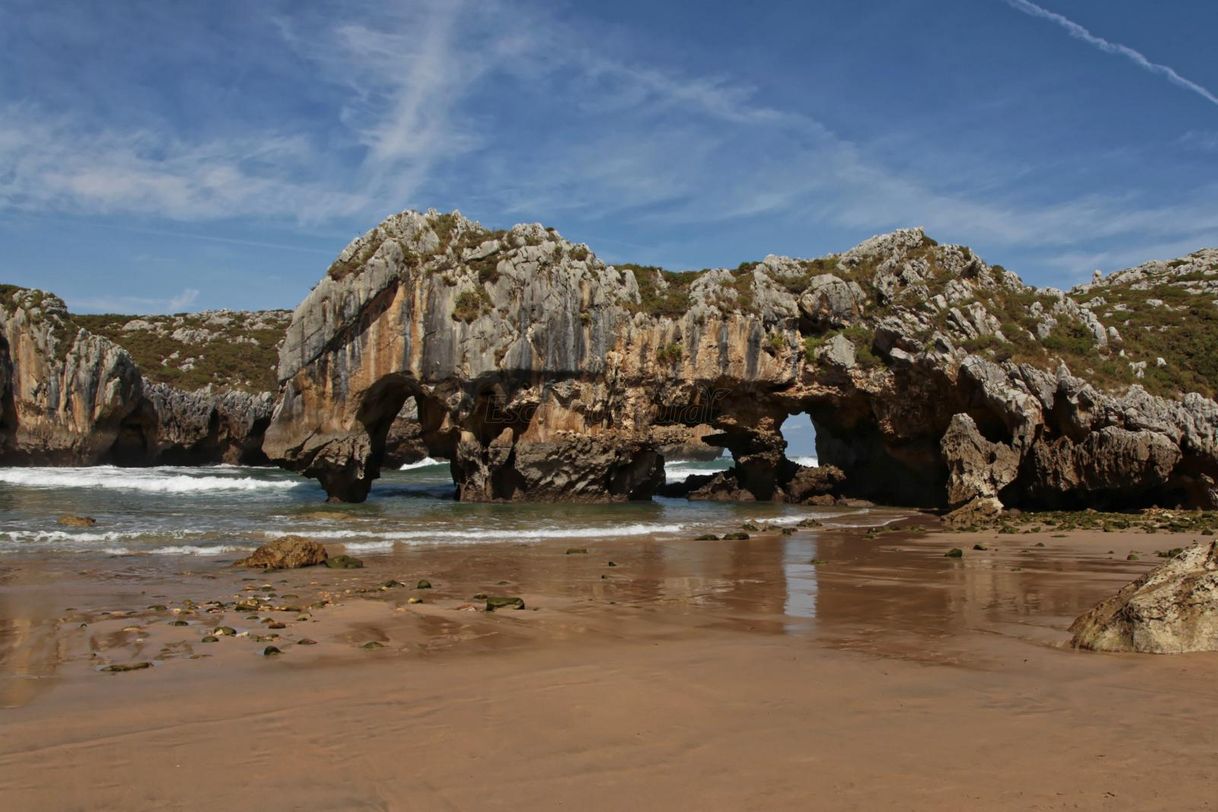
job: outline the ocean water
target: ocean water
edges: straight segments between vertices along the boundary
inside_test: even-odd
[[[576,544],[582,539],[641,537],[688,539],[698,534],[731,530],[747,519],[793,524],[808,516],[844,526],[866,526],[894,520],[895,514],[881,510],[822,508],[769,504],[710,503],[661,498],[648,502],[604,505],[542,504],[480,504],[456,502],[447,462],[426,460],[386,473],[375,484],[367,502],[356,505],[328,505],[318,483],[279,469],[229,466],[132,468],[0,468],[0,557],[7,553],[88,554],[111,556],[237,556],[275,537],[294,534],[345,547],[350,553],[373,554],[410,546],[532,542],[562,538]],[[672,462],[665,468],[669,480],[725,469],[730,459]],[[66,514],[95,517],[96,527],[80,528],[60,526],[56,520]]]

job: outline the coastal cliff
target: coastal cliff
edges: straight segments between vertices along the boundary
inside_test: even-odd
[[[412,400],[419,442],[432,456],[450,459],[459,498],[611,501],[649,497],[662,482],[666,427],[712,426],[701,441],[730,451],[735,467],[699,490],[721,498],[804,501],[827,493],[985,514],[1002,508],[1218,504],[1218,373],[1209,344],[1218,333],[1218,251],[1208,250],[1168,263],[1150,263],[1066,292],[1034,288],[962,246],[938,244],[917,228],[875,237],[842,254],[807,260],[772,256],[737,268],[674,273],[651,267],[603,264],[589,249],[536,224],[493,232],[455,213],[396,214],[348,246],[292,316],[279,356],[280,393],[262,450],[279,464],[319,479],[332,499],[360,501],[378,474],[393,421]],[[821,474],[787,460],[780,428],[788,416],[807,412],[815,425]]]
[[[288,315],[284,313],[255,314],[257,326],[240,332],[183,332],[182,320],[209,321],[213,328],[245,318],[247,314],[211,313],[177,317],[82,316],[70,314],[61,299],[43,291],[0,286],[0,465],[121,465],[246,463],[267,461],[261,452],[262,435],[273,410],[274,396],[270,391],[249,391],[273,376],[268,362],[261,381],[233,376],[245,370],[216,362],[222,356],[212,349],[233,344],[257,371],[257,348],[266,345],[266,335],[250,336],[257,328],[277,336],[268,349],[272,358]],[[183,389],[170,385],[169,380],[200,384],[197,388]],[[182,348],[193,348],[194,355],[181,355]]]

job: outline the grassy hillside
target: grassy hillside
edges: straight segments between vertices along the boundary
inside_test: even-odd
[[[290,320],[290,311],[267,311],[251,312],[211,311],[202,313],[165,316],[136,316],[113,314],[71,316],[77,324],[122,346],[130,353],[147,379],[190,390],[206,386],[256,392],[277,389],[275,369],[278,361],[278,349]]]

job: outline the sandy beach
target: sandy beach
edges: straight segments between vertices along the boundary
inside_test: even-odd
[[[189,571],[128,557],[91,562],[6,559],[0,584],[0,720],[0,792],[5,809],[276,809],[977,808],[1046,809],[1211,808],[1218,656],[1101,656],[1069,649],[1065,630],[1073,617],[1159,561],[1153,551],[1192,542],[1192,537],[1143,533],[915,534],[820,531],[713,542],[599,541],[576,553],[559,543],[434,548],[366,558],[364,569],[249,573],[213,560],[192,561]],[[483,595],[521,597],[527,608],[486,612]],[[140,671],[106,672],[106,665],[146,663]],[[223,625],[234,631],[206,644],[201,638]],[[233,608],[257,596],[265,599],[257,610]],[[953,546],[967,551],[961,560],[943,556]]]

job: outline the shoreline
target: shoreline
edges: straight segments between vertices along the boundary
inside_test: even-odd
[[[176,570],[115,559],[69,572],[5,558],[0,590],[5,622],[1,716],[10,734],[0,746],[0,783],[19,808],[192,808],[204,800],[224,808],[395,808],[395,804],[456,808],[688,805],[694,799],[711,808],[795,806],[937,808],[952,801],[1010,808],[1152,804],[1204,809],[1205,788],[1190,783],[1218,740],[1196,708],[1217,700],[1218,655],[1108,655],[1071,651],[1065,629],[1073,617],[1158,563],[1153,548],[1189,544],[1191,536],[1134,532],[909,533],[811,529],[791,535],[759,534],[746,541],[600,540],[568,556],[566,540],[427,548],[364,556],[365,569],[249,572],[197,557]],[[486,612],[478,593],[521,596],[527,609]],[[212,609],[255,595],[296,611]],[[104,664],[151,662],[139,672],[101,673]],[[202,633],[224,624],[239,634],[202,644]],[[1135,562],[1117,554],[1128,546],[1147,553]],[[962,560],[943,556],[952,546],[966,549]]]

